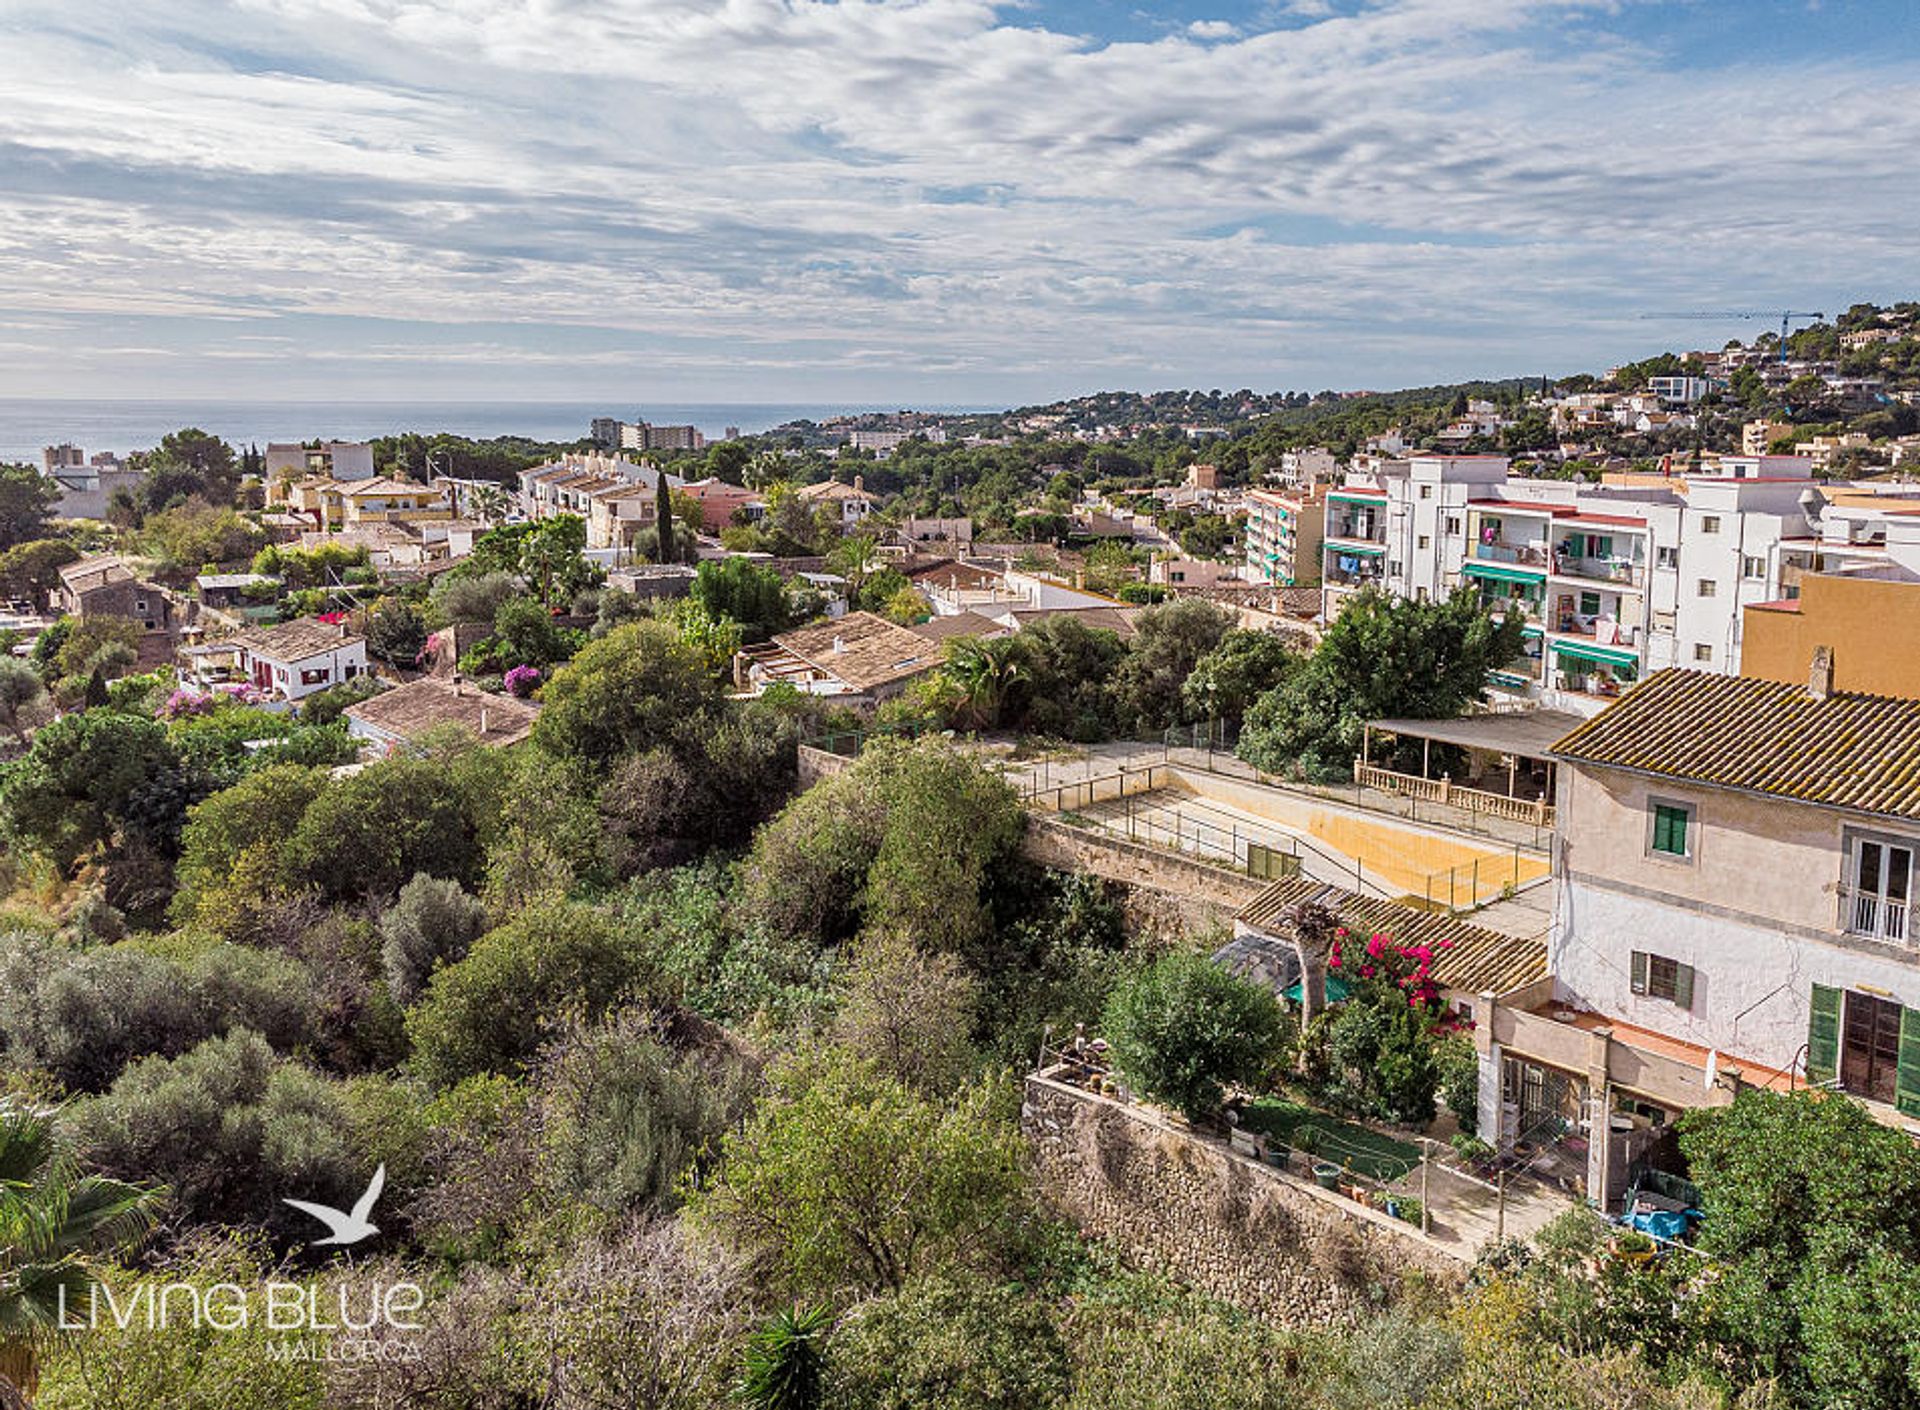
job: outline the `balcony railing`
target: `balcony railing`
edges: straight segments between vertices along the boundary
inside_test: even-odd
[[[1553,554],[1552,571],[1562,575],[1582,578],[1591,581],[1640,588],[1644,579],[1642,564],[1635,561],[1619,559],[1595,559],[1558,550]]]
[[[1544,546],[1538,543],[1522,544],[1511,544],[1501,541],[1479,541],[1474,546],[1473,555],[1477,560],[1544,568],[1549,565],[1549,556]]]
[[[1904,944],[1909,942],[1909,904],[1906,898],[1891,897],[1849,886],[1842,886],[1840,890],[1840,925],[1846,932]]]
[[[1325,530],[1326,537],[1345,539],[1362,542],[1379,542],[1384,540],[1384,521],[1376,518],[1344,518],[1328,520]]]

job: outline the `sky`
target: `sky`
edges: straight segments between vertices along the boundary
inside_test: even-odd
[[[1104,388],[1388,388],[1470,377],[1564,372],[1763,332],[1767,320],[1673,318],[1691,311],[1841,308],[1920,296],[1920,26],[1912,0],[1227,0],[1147,6],[1104,0],[0,0],[0,396],[441,399],[1028,403]]]

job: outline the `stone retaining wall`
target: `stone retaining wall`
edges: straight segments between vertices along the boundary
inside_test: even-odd
[[[1113,1242],[1130,1262],[1160,1271],[1265,1318],[1288,1325],[1337,1323],[1398,1299],[1420,1284],[1457,1288],[1468,1270],[1459,1257],[1409,1225],[1194,1135],[1157,1114],[1034,1075],[1026,1081],[1021,1124],[1033,1152],[1039,1186],[1047,1203],[1087,1232]]]
[[[1174,900],[1193,929],[1201,928],[1210,921],[1229,920],[1267,888],[1267,882],[1165,850],[1129,841],[1030,813],[1022,850],[1031,860],[1058,870],[1090,873],[1131,886],[1163,893]]]
[[[801,744],[797,752],[797,778],[799,790],[804,791],[825,778],[844,772],[854,761],[853,757],[839,755],[813,746]]]

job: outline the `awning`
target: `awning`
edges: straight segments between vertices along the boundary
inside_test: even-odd
[[[1367,544],[1363,542],[1340,539],[1336,536],[1330,536],[1328,542],[1338,553],[1377,556],[1385,557],[1385,546]]]
[[[1386,497],[1384,492],[1350,491],[1336,491],[1328,491],[1326,499],[1375,506],[1382,504]]]
[[[1554,641],[1550,646],[1555,655],[1601,664],[1639,669],[1640,661],[1638,653],[1634,651],[1585,643]]]
[[[1476,576],[1503,581],[1523,583],[1531,585],[1543,585],[1546,573],[1544,566],[1537,569],[1474,561],[1463,564],[1462,571]]]

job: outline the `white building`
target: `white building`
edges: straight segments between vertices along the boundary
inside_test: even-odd
[[[344,623],[334,625],[314,619],[302,619],[269,628],[243,632],[213,645],[237,652],[235,666],[239,673],[259,690],[293,701],[365,675],[369,669],[365,638],[348,630]]]
[[[320,476],[339,481],[371,480],[376,474],[371,443],[326,441],[310,447],[301,443],[269,443],[265,453],[265,475],[270,482],[283,473],[301,476]]]

